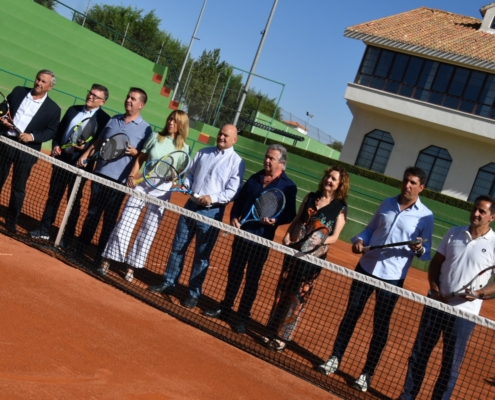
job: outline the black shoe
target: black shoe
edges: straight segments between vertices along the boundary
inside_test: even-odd
[[[17,233],[17,229],[15,224],[12,224],[8,223],[7,225],[6,223],[6,228],[9,232],[14,234]]]
[[[149,290],[153,292],[160,293],[169,294],[173,294],[175,290],[175,287],[172,286],[166,282],[162,283],[163,284],[153,286],[149,286],[148,289]]]
[[[182,301],[181,304],[183,307],[192,309],[192,308],[196,307],[197,303],[198,303],[198,299],[192,296],[189,296],[189,297]]]
[[[206,316],[212,318],[219,318],[222,316],[223,312],[221,308],[217,308],[219,309],[212,309],[206,310],[202,313]]]
[[[36,239],[45,240],[49,240],[50,238],[49,234],[42,232],[38,229],[39,230],[30,231],[29,234],[31,238]]]
[[[244,321],[238,321],[232,328],[233,331],[238,334],[244,334],[246,331],[246,322]]]

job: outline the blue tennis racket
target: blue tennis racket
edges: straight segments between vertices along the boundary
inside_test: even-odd
[[[245,223],[254,221],[261,222],[265,218],[277,218],[283,210],[285,206],[285,195],[281,190],[274,188],[263,191],[252,206],[250,211],[240,222],[241,226]]]

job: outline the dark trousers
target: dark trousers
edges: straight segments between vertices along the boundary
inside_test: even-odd
[[[232,254],[228,270],[228,280],[226,290],[225,297],[221,304],[222,309],[227,310],[232,308],[236,297],[239,291],[244,274],[246,268],[246,280],[238,311],[240,318],[245,319],[249,319],[251,309],[257,294],[260,279],[264,264],[268,256],[269,250],[267,247],[263,246],[236,236],[233,241]]]
[[[455,386],[461,364],[469,338],[474,328],[475,323],[430,307],[426,306],[423,312],[418,333],[408,365],[408,370],[403,394],[400,399],[407,400],[412,400],[416,398],[424,378],[428,361],[432,352],[443,333],[443,346],[441,370],[433,391],[431,400],[446,400],[450,399]]]
[[[373,328],[373,333],[363,373],[367,373],[372,376],[388,339],[389,328],[390,320],[399,296],[386,290],[379,289],[374,286],[355,280],[352,283],[347,308],[343,319],[339,328],[332,355],[341,360],[351,338],[358,320],[362,314],[369,298],[374,291],[376,291],[376,302],[374,311]],[[387,280],[379,279],[390,284],[401,287],[403,286],[404,280]],[[355,271],[366,275],[371,276],[358,264]]]
[[[54,165],[51,177],[49,193],[44,212],[41,221],[40,230],[43,235],[49,235],[51,226],[54,222],[61,202],[66,189],[68,189],[67,196],[67,201],[69,199],[77,176],[73,173]],[[84,185],[86,180],[82,179],[79,189],[72,207],[70,215],[65,230],[64,237],[68,240],[72,239],[75,234],[75,230],[80,213],[81,203],[81,199]]]
[[[32,168],[37,161],[37,157],[30,155],[5,144],[0,142],[0,192],[3,187],[9,175],[11,166],[13,166],[12,181],[10,198],[8,210],[6,218],[6,224],[8,228],[15,229],[17,221],[22,209],[25,197],[25,192],[27,181],[30,175]]]
[[[101,255],[116,224],[121,206],[125,198],[125,193],[113,189],[93,181],[91,184],[91,192],[88,213],[84,222],[81,234],[78,241],[78,246],[80,251],[84,251],[91,242],[97,229],[99,222],[103,214],[103,225],[98,244],[98,256]]]

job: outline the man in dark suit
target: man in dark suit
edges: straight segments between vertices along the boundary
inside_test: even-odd
[[[98,127],[92,140],[96,139],[111,117],[101,108],[109,97],[108,89],[104,86],[94,83],[87,94],[85,104],[70,107],[65,114],[60,123],[52,143],[52,150],[51,155],[68,164],[75,166],[78,159],[88,147],[88,143],[62,149],[61,147],[68,142],[75,126],[88,118],[95,119]],[[36,239],[49,240],[51,226],[55,219],[66,188],[68,188],[67,197],[69,199],[77,176],[71,172],[58,167],[54,165],[50,183],[49,195],[41,221],[40,227],[36,230],[30,232],[30,236]],[[69,220],[65,229],[64,239],[62,243],[62,247],[68,247],[70,239],[74,237],[75,230],[79,216],[81,204],[82,189],[84,185],[83,181],[73,204]],[[92,172],[92,167],[87,169]]]
[[[47,92],[52,89],[56,82],[53,72],[46,70],[40,70],[37,75],[33,88],[17,87],[7,96],[14,124],[22,133],[18,135],[9,121],[4,118],[0,120],[0,134],[9,138],[37,151],[41,150],[42,143],[53,139],[60,120],[61,111],[59,106],[47,96]],[[10,168],[13,164],[12,186],[9,206],[5,222],[8,230],[14,234],[17,230],[16,226],[24,201],[26,184],[33,166],[38,161],[36,157],[3,143],[0,143],[0,192],[10,172]]]

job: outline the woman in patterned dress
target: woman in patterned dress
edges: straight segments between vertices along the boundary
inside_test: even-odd
[[[298,214],[289,227],[283,239],[283,244],[294,247],[302,238],[307,238],[298,250],[324,260],[331,244],[337,241],[346,221],[347,207],[345,202],[349,189],[349,177],[345,169],[341,167],[329,167],[325,171],[317,191],[309,193],[302,202]],[[287,342],[292,340],[294,332],[306,306],[317,279],[321,271],[321,267],[293,256],[285,256],[269,321],[267,327],[270,335],[261,339],[272,350],[279,352],[284,350]]]

